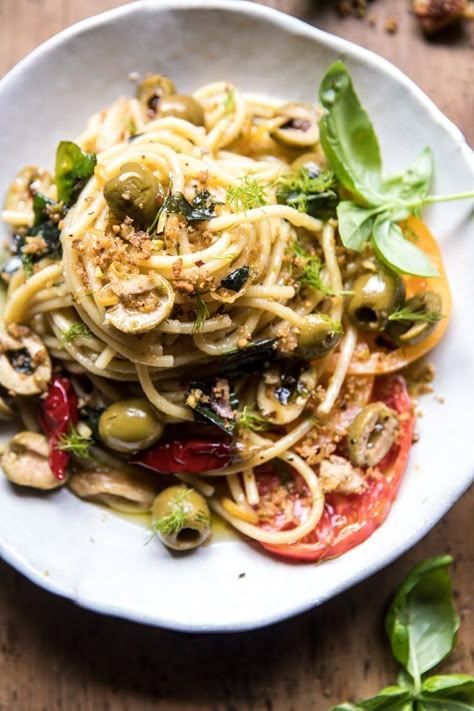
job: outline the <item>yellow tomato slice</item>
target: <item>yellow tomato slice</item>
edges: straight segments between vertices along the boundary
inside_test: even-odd
[[[422,221],[414,217],[410,217],[407,221],[407,227],[408,239],[414,243],[429,257],[438,270],[440,277],[429,278],[410,276],[403,276],[408,299],[417,292],[429,290],[435,291],[441,296],[443,317],[439,322],[435,330],[424,340],[414,345],[396,349],[390,352],[374,351],[363,340],[359,341],[354,357],[349,368],[349,374],[358,375],[380,375],[400,370],[428,353],[439,343],[446,331],[452,307],[452,300],[449,285],[444,268],[440,249],[436,240]]]

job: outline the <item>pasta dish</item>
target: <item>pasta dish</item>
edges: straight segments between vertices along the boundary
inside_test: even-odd
[[[366,539],[386,518],[403,476],[413,438],[415,412],[402,371],[438,344],[447,326],[451,300],[437,244],[418,217],[421,206],[433,200],[427,195],[433,166],[428,148],[402,176],[382,177],[378,142],[344,65],[338,61],[321,79],[319,106],[248,95],[228,82],[214,82],[182,96],[168,77],[152,74],[139,81],[135,98],[119,98],[109,108],[91,117],[79,139],[59,143],[54,171],[24,167],[12,182],[2,214],[12,233],[12,249],[3,267],[2,324],[0,335],[0,411],[3,419],[18,418],[23,428],[2,451],[1,467],[13,484],[47,490],[64,485],[81,498],[130,513],[151,512],[151,528],[167,546],[180,550],[194,548],[209,539],[213,514],[276,555],[311,561],[338,555]]]

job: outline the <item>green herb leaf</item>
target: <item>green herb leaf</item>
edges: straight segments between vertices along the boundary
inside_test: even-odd
[[[61,339],[61,344],[69,343],[73,342],[76,338],[83,336],[88,336],[92,335],[91,332],[85,323],[80,321],[73,324],[62,334]]]
[[[453,675],[433,676],[425,679],[422,685],[421,693],[417,695],[418,703],[417,708],[427,711],[474,711],[474,677],[466,675]]]
[[[276,358],[277,352],[274,346],[277,340],[273,338],[268,338],[252,342],[243,348],[238,348],[230,349],[220,360],[218,372],[222,377],[239,377],[243,375],[255,372],[267,362],[270,362]]]
[[[184,489],[178,493],[170,505],[171,509],[170,513],[160,519],[154,520],[152,524],[154,531],[158,532],[165,536],[173,535],[181,530],[185,526],[188,514],[186,504],[186,498],[190,495],[193,489]]]
[[[426,147],[408,169],[400,175],[391,177],[384,182],[383,187],[386,193],[406,200],[421,199],[427,195],[432,180],[433,172],[433,156],[430,148]]]
[[[391,313],[388,318],[389,321],[406,321],[410,322],[415,321],[425,321],[429,323],[435,323],[444,318],[443,314],[437,311],[425,312],[423,310],[417,311],[407,307]]]
[[[189,222],[207,221],[215,217],[215,202],[207,190],[201,190],[190,203],[180,191],[168,195],[165,200],[162,207],[161,212],[176,214],[183,216]]]
[[[254,431],[262,431],[266,430],[272,426],[270,423],[257,412],[251,409],[250,406],[246,405],[238,416],[238,427],[242,429],[248,429]]]
[[[31,254],[22,251],[20,256],[23,269],[26,279],[28,279],[32,276],[33,272],[33,265],[34,267],[32,256]]]
[[[351,77],[342,61],[337,61],[327,70],[322,79],[319,90],[320,102],[327,111],[320,121],[320,137],[323,149],[338,179],[347,189],[364,203],[378,204],[380,198],[382,165],[378,141],[368,114],[363,108],[353,88]]]
[[[459,624],[459,619],[454,608],[451,584],[448,568],[452,561],[451,557],[446,555],[424,561],[413,569],[398,591],[387,613],[385,627],[390,641],[392,652],[397,661],[406,668],[418,686],[421,675],[436,665],[453,649]]]
[[[266,187],[250,176],[246,175],[241,178],[240,185],[236,186],[229,185],[227,189],[226,202],[232,204],[237,211],[244,211],[266,205],[267,201]]]
[[[224,108],[224,115],[226,116],[230,114],[234,111],[235,107],[235,93],[232,87],[227,90],[226,95],[223,106]]]
[[[204,382],[192,382],[186,404],[194,411],[196,421],[203,421],[216,426],[229,435],[233,435],[235,431],[236,423],[235,413],[239,405],[239,401],[232,386],[227,379],[221,378],[212,383]]]
[[[385,215],[381,215],[375,221],[373,226],[372,243],[379,259],[395,271],[418,276],[431,277],[439,276],[438,272],[432,263],[420,249],[406,239],[400,227]]]
[[[75,428],[71,428],[68,433],[62,434],[59,438],[57,445],[57,449],[71,453],[80,458],[90,458],[89,448],[93,443],[92,437],[86,437],[80,434]]]
[[[203,327],[204,323],[209,317],[209,311],[207,305],[204,301],[200,292],[196,292],[196,299],[197,303],[196,312],[196,316],[192,331],[192,333],[199,333]]]
[[[361,251],[364,244],[368,241],[371,236],[376,216],[379,211],[378,207],[373,209],[358,205],[350,201],[342,201],[337,208],[337,215],[339,222],[339,232],[343,243],[346,248]]]
[[[315,254],[308,253],[296,240],[290,244],[290,253],[294,255],[297,259],[297,266],[301,271],[297,278],[299,288],[309,287],[317,290],[327,295],[333,295],[333,293],[322,279],[321,274],[322,264],[320,258]]]
[[[95,154],[90,154],[84,151],[76,144],[70,141],[61,141],[58,146],[56,154],[56,161],[55,168],[58,199],[68,205],[74,204],[83,188],[93,174],[97,160]]]
[[[357,703],[358,704],[344,703],[331,708],[330,711],[412,711],[414,708],[412,701],[413,697],[409,691],[396,686],[392,686],[384,689],[376,696]]]
[[[236,269],[232,272],[219,283],[218,288],[219,289],[223,288],[234,292],[239,292],[243,287],[247,281],[250,273],[250,268],[247,266],[243,266]]]
[[[303,166],[298,172],[281,177],[277,183],[276,197],[279,204],[285,204],[319,219],[326,220],[336,216],[336,209],[339,199],[337,192],[333,189],[336,183],[334,173],[328,170],[316,173]]]

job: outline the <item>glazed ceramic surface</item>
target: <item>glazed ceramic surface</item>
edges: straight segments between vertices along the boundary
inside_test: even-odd
[[[15,490],[3,476],[0,480],[0,552],[3,558],[35,582],[90,609],[151,624],[188,631],[227,631],[258,627],[295,614],[323,602],[385,566],[419,540],[433,526],[473,481],[472,407],[474,375],[474,330],[472,326],[474,243],[470,204],[441,204],[426,211],[425,220],[440,240],[453,290],[454,310],[446,338],[430,359],[436,367],[435,395],[427,395],[421,404],[425,416],[418,421],[419,442],[413,447],[408,469],[398,497],[385,524],[365,543],[336,559],[317,565],[288,564],[268,556],[258,547],[236,537],[216,536],[213,542],[184,557],[177,557],[154,540],[143,525],[82,502],[65,490],[45,496]],[[459,132],[412,82],[388,62],[365,50],[264,7],[240,1],[143,1],[87,20],[54,37],[26,58],[0,84],[0,196],[18,170],[27,163],[52,167],[57,141],[76,137],[90,114],[105,107],[118,96],[134,92],[129,73],[160,72],[171,76],[183,94],[208,81],[229,80],[247,91],[264,93],[288,100],[315,101],[322,72],[337,58],[343,59],[373,120],[381,143],[387,173],[407,166],[426,144],[433,148],[437,172],[433,192],[446,193],[472,189],[474,182],[473,156]]]

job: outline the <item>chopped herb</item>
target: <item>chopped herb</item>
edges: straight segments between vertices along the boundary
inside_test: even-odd
[[[297,258],[298,264],[301,268],[302,272],[298,279],[299,288],[309,287],[318,290],[327,295],[332,295],[334,294],[323,281],[321,275],[322,264],[320,258],[316,255],[308,252],[295,240],[290,247],[290,253]]]
[[[55,169],[58,199],[67,205],[71,205],[75,203],[80,193],[93,174],[97,161],[95,154],[91,154],[84,151],[76,144],[70,141],[61,141],[57,147]]]
[[[223,288],[234,292],[239,292],[243,287],[247,281],[250,273],[250,268],[247,266],[243,266],[236,269],[232,272],[219,283],[218,288],[219,289]]]
[[[238,428],[247,429],[254,431],[263,431],[270,428],[272,425],[257,412],[251,409],[250,406],[246,405],[238,416]]]
[[[61,337],[60,341],[62,345],[73,342],[77,338],[81,336],[90,336],[91,332],[85,323],[80,321],[73,324],[65,331]]]
[[[437,311],[425,312],[420,309],[419,311],[406,307],[398,311],[391,313],[388,318],[389,321],[425,321],[429,323],[435,323],[444,318],[443,314]]]
[[[216,203],[212,198],[211,194],[206,190],[202,190],[189,202],[181,192],[169,193],[164,202],[160,212],[176,214],[185,217],[188,222],[207,221],[215,217],[215,207]]]
[[[177,533],[185,527],[189,514],[186,499],[193,491],[193,489],[182,489],[169,504],[171,510],[169,514],[159,519],[153,521],[152,526],[153,530],[165,536],[169,536]],[[208,523],[210,519],[201,511],[199,520],[203,523]]]
[[[285,204],[319,219],[326,220],[336,216],[336,208],[339,201],[338,195],[335,190],[336,182],[334,174],[330,169],[320,172],[303,166],[295,173],[283,176],[278,180],[276,193],[277,201],[281,204]]]
[[[71,428],[68,433],[65,433],[60,436],[57,445],[57,449],[73,454],[80,458],[86,459],[90,458],[89,448],[93,443],[92,438],[81,435],[75,428]]]
[[[224,108],[224,115],[226,116],[230,114],[234,111],[235,107],[235,91],[231,86],[227,91],[223,106]]]
[[[209,317],[209,311],[207,305],[203,299],[201,294],[198,290],[196,293],[197,308],[196,309],[196,316],[192,331],[193,334],[201,331],[203,327],[204,323]]]
[[[243,211],[263,206],[267,204],[267,191],[266,187],[253,178],[246,174],[241,180],[240,185],[236,186],[229,185],[227,189],[226,201],[234,206],[237,211]]]
[[[33,262],[32,255],[28,253],[21,251],[21,255],[20,257],[22,266],[25,274],[25,278],[28,279],[32,276],[33,272]]]

